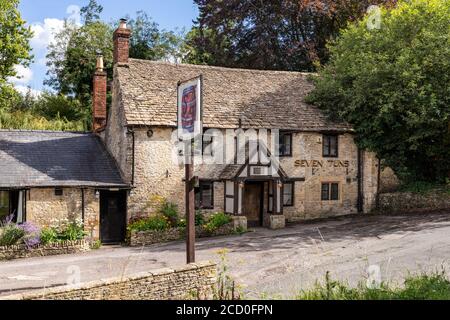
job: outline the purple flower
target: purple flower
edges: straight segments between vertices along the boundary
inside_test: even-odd
[[[20,225],[19,224],[19,228],[23,230],[25,234],[22,240],[27,247],[29,249],[35,247],[40,244],[41,241],[40,236],[40,229],[32,223],[26,222]]]

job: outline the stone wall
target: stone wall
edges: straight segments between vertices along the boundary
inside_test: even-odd
[[[292,157],[282,157],[280,161],[282,167],[290,178],[304,178],[306,181],[295,181],[294,194],[294,206],[283,208],[283,213],[289,221],[305,220],[357,213],[358,183],[358,149],[351,134],[345,134],[339,135],[339,147],[338,158],[322,157],[322,133],[293,133]],[[369,212],[375,203],[377,178],[377,161],[372,153],[364,152],[364,191],[366,199],[364,211]],[[339,200],[333,201],[321,201],[321,186],[322,182],[339,182]],[[313,164],[311,160],[318,161]],[[299,164],[303,160],[307,161]]]
[[[178,206],[180,213],[184,212],[184,166],[176,164],[172,160],[172,145],[171,141],[172,129],[168,128],[152,128],[153,132],[153,136],[148,138],[147,129],[135,129],[135,189],[131,190],[128,202],[128,213],[129,217],[137,215],[139,216],[151,214],[151,208],[147,208],[148,202],[153,195],[161,196]]]
[[[335,158],[322,157],[322,133],[293,133],[292,149],[293,153],[292,157],[280,157],[282,167],[289,177],[296,179],[295,184],[294,206],[284,208],[283,213],[289,221],[312,219],[357,213],[358,184],[357,179],[358,170],[357,166],[358,150],[352,134],[339,134],[339,157]],[[135,168],[134,183],[135,187],[130,193],[128,201],[128,218],[135,216],[144,216],[152,214],[148,206],[149,199],[154,195],[165,197],[169,201],[177,204],[181,215],[184,211],[184,166],[173,162],[173,145],[171,139],[174,128],[151,127],[147,128],[135,128]],[[369,152],[364,152],[364,182],[363,186],[364,194],[364,212],[369,212],[374,208],[377,190],[378,162],[375,156]],[[111,114],[110,119],[118,124],[110,124],[111,135],[121,136],[121,139],[116,138],[106,141],[113,144],[110,149],[126,175],[131,166],[129,156],[123,156],[130,153],[131,142],[119,124],[120,116]],[[340,199],[336,201],[321,201],[321,186],[322,182],[339,182]],[[214,209],[209,211],[224,211],[223,182],[214,182]],[[265,225],[269,224],[266,204],[264,200],[264,215]],[[311,165],[312,160],[319,161],[322,165]],[[308,164],[298,165],[301,160],[306,160]],[[154,133],[150,138],[147,134],[149,129]],[[301,181],[297,178],[306,179]]]
[[[112,94],[112,103],[108,114],[106,130],[104,136],[104,141],[107,148],[116,161],[122,177],[125,182],[131,183],[132,177],[132,160],[133,156],[132,147],[132,134],[127,132],[126,124],[122,102],[122,97],[120,89],[120,84],[117,75],[117,66],[114,69],[114,76]]]
[[[449,192],[439,191],[424,194],[420,194],[408,192],[385,193],[379,195],[379,211],[388,214],[392,213],[423,212],[435,210],[450,209],[450,196]]]
[[[216,281],[216,265],[212,263],[207,262],[203,263],[190,264],[183,267],[172,269],[167,268],[139,274],[133,276],[116,278],[105,280],[96,281],[72,287],[68,286],[3,297],[4,300],[165,300],[188,299],[211,299]]]
[[[71,254],[89,251],[90,249],[89,243],[83,240],[79,241],[65,241],[65,242],[43,245],[33,248],[27,248],[24,244],[10,246],[0,247],[0,260],[9,260],[21,258],[27,258],[34,257],[55,255],[66,254]]]
[[[129,241],[129,245],[133,247],[134,246],[142,246],[179,240],[183,239],[183,235],[184,229],[180,228],[172,228],[165,230],[159,230],[137,231],[131,231]]]
[[[132,231],[130,235],[129,242],[129,246],[142,246],[173,241],[181,240],[185,238],[186,228],[170,228],[165,230]],[[212,237],[215,236],[229,235],[234,233],[237,225],[233,222],[230,223],[222,226],[213,231],[209,231],[205,229],[201,226],[196,226],[196,238]]]
[[[27,191],[26,208],[26,220],[41,227],[50,226],[63,219],[68,219],[72,221],[82,218],[82,193],[81,189],[73,188],[63,188],[63,195],[59,196],[55,195],[55,188],[34,188]],[[84,207],[85,213],[84,217],[85,225],[85,230],[95,239],[99,239],[99,230],[100,210],[99,199],[95,198],[95,189],[84,189]]]

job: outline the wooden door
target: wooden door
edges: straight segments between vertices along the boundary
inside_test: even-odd
[[[262,207],[263,187],[263,183],[246,183],[245,186],[243,198],[243,212],[247,219],[248,226],[262,226]]]
[[[100,238],[102,243],[119,243],[125,241],[126,215],[126,192],[124,191],[113,192],[109,191],[101,191],[100,196]]]

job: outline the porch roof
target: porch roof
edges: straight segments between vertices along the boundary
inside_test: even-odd
[[[0,188],[4,189],[38,187],[100,187],[123,188],[128,186],[122,179],[115,163],[98,137],[90,133],[59,132],[51,131],[0,130]]]

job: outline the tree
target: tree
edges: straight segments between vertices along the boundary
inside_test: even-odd
[[[15,96],[13,88],[5,82],[8,78],[16,76],[15,65],[21,65],[28,66],[33,57],[30,54],[31,46],[30,48],[29,41],[32,36],[30,28],[25,26],[25,22],[22,18],[18,9],[19,0],[0,0],[0,108],[9,105],[11,101],[11,96]]]
[[[138,59],[153,60],[176,60],[181,58],[180,48],[184,39],[179,35],[171,31],[159,30],[159,25],[150,18],[146,12],[138,11],[135,18],[127,17],[129,27],[132,31],[132,36],[130,40],[130,57]]]
[[[81,104],[88,114],[91,104],[92,78],[95,71],[97,53],[101,53],[104,57],[105,67],[110,81],[112,77],[113,52],[112,35],[113,31],[110,26],[102,22],[96,22],[92,22],[81,27],[75,26],[67,22],[61,32],[57,34],[55,43],[50,45],[47,57],[47,65],[49,69],[47,73],[49,77],[44,83],[50,86],[62,94],[74,96]]]
[[[99,5],[96,0],[90,0],[88,4],[80,9],[80,11],[81,17],[84,22],[85,25],[89,24],[96,21],[100,20],[100,14],[101,14],[103,10],[103,6]]]
[[[232,67],[240,67],[266,69],[297,70],[311,71],[315,69],[315,64],[325,62],[328,57],[326,42],[337,35],[340,29],[346,25],[348,21],[363,16],[370,4],[394,4],[397,0],[293,0],[271,1],[237,0],[193,0],[199,7],[200,15],[195,24],[193,37],[189,39],[189,46],[196,49],[191,51],[187,58],[188,61],[205,61],[210,64]]]
[[[95,21],[96,16],[88,12],[98,12],[93,9],[89,9],[84,12],[92,18],[85,19],[86,23],[81,27],[66,21],[64,27],[55,37],[55,42],[49,46],[47,58],[48,76],[44,83],[54,89],[61,94],[75,97],[81,104],[85,117],[90,117],[92,84],[92,78],[95,71],[96,57],[99,52],[103,54],[108,80],[112,80],[113,66],[113,30],[116,26],[106,24],[100,21]],[[135,18],[130,18],[129,25],[133,31],[132,37],[130,41],[130,57],[152,60],[180,60],[181,53],[180,49],[182,41],[181,37],[172,32],[160,31],[157,24],[150,19],[144,12],[139,11]],[[91,1],[90,6],[95,8]]]
[[[354,126],[359,146],[373,151],[404,180],[425,180],[442,181],[450,170],[450,135],[448,126],[450,118],[450,8],[450,2],[443,0],[412,0],[399,2],[398,8],[393,10],[381,9],[381,24],[379,29],[367,29],[368,17],[349,26],[330,47],[331,55],[329,64],[322,68],[314,81],[316,86],[308,100],[318,106],[331,116],[348,122]]]

